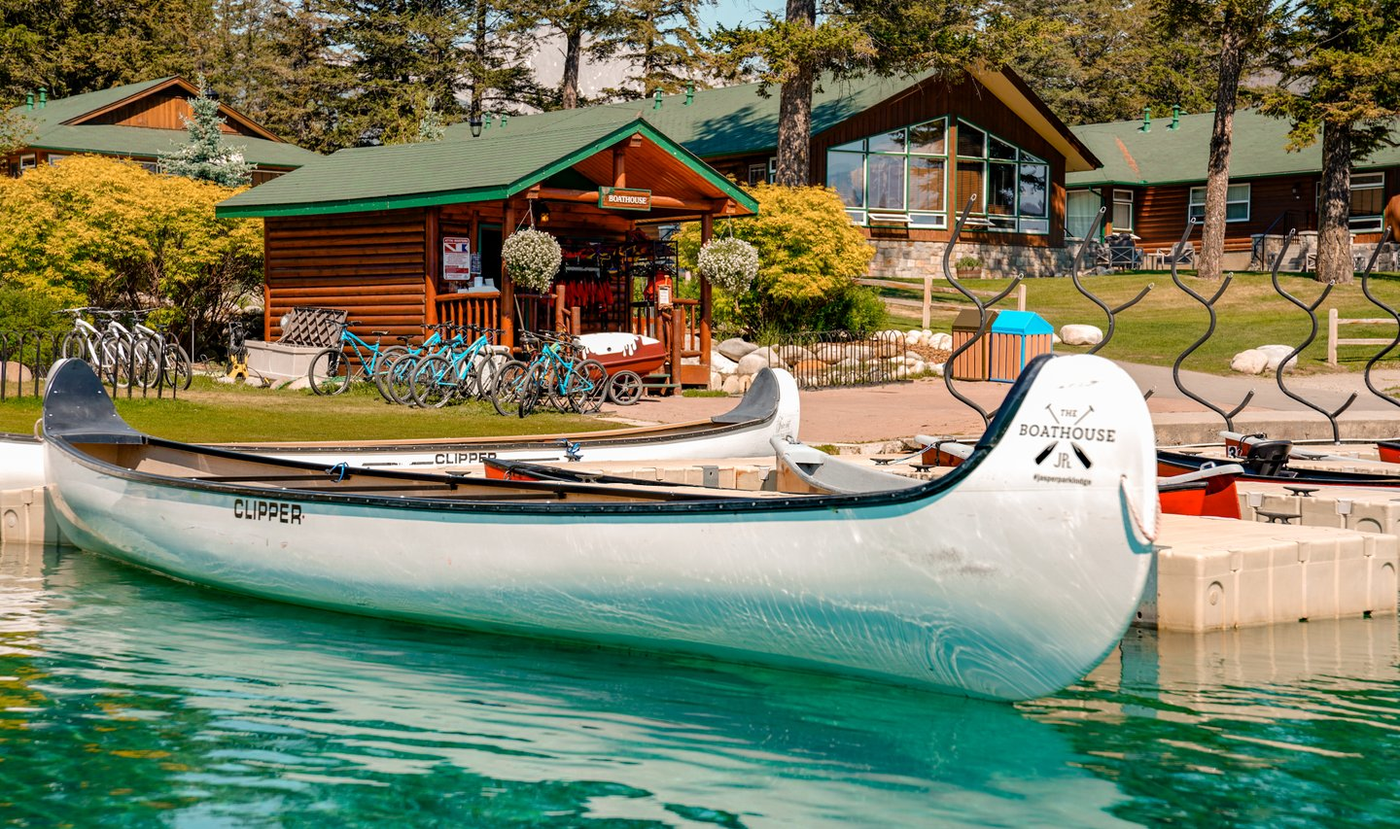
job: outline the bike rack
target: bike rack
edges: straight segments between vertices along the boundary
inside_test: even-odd
[[[1217,317],[1214,306],[1231,284],[1234,275],[1226,275],[1216,293],[1207,299],[1182,281],[1178,273],[1180,252],[1186,244],[1197,222],[1194,218],[1188,222],[1180,241],[1173,246],[1172,253],[1171,277],[1176,286],[1205,307],[1209,315],[1209,324],[1206,332],[1179,355],[1173,365],[1172,374],[1174,384],[1182,394],[1219,415],[1225,422],[1228,430],[1235,431],[1233,420],[1253,400],[1254,390],[1249,390],[1242,401],[1234,408],[1228,412],[1186,388],[1180,379],[1180,368],[1184,361],[1212,336],[1217,327]],[[1281,253],[1277,261],[1283,258]]]
[[[1307,338],[1292,351],[1287,357],[1280,361],[1276,370],[1276,381],[1279,388],[1286,396],[1318,412],[1327,418],[1331,427],[1334,444],[1340,443],[1339,430],[1337,418],[1356,401],[1357,395],[1354,391],[1345,403],[1335,410],[1331,412],[1296,393],[1288,389],[1284,383],[1283,376],[1287,363],[1301,353],[1316,337],[1318,329],[1316,310],[1329,294],[1335,285],[1329,281],[1312,305],[1306,304],[1283,289],[1278,279],[1279,268],[1297,231],[1291,229],[1285,238],[1281,251],[1271,270],[1271,276],[1274,288],[1277,293],[1307,313],[1311,324],[1311,330]]]
[[[952,382],[952,367],[956,358],[986,336],[989,322],[986,309],[1008,296],[1024,279],[1024,274],[1018,274],[1005,289],[985,304],[955,278],[951,263],[952,253],[966,221],[976,200],[976,195],[971,195],[959,216],[943,254],[943,268],[946,280],[974,304],[979,314],[979,326],[975,335],[960,346],[952,350],[946,362],[943,377],[946,386],[953,397],[977,412],[982,419],[985,430],[990,424],[990,414],[978,404],[957,391]]]
[[[1372,382],[1371,373],[1374,365],[1388,353],[1400,345],[1400,312],[1376,298],[1371,292],[1369,281],[1381,251],[1392,238],[1392,229],[1387,226],[1361,277],[1362,291],[1368,300],[1389,314],[1397,322],[1397,332],[1392,342],[1374,355],[1367,363],[1363,372],[1364,381],[1367,387],[1374,395],[1387,402],[1400,407],[1400,400],[1379,390]]]
[[[1091,239],[1097,231],[1106,214],[1106,208],[1101,207],[1085,236],[1085,241],[1079,247],[1072,262],[1071,275],[1076,290],[1100,308],[1108,317],[1107,330],[1102,340],[1086,353],[1094,354],[1106,346],[1112,338],[1116,327],[1116,315],[1140,302],[1156,285],[1150,284],[1141,290],[1136,297],[1114,308],[1110,308],[1106,303],[1085,288],[1080,280],[1080,269],[1082,257]]]

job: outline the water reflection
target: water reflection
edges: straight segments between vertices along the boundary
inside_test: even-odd
[[[361,824],[574,825],[596,821],[608,825],[1113,825],[1130,805],[1113,777],[1085,768],[1079,732],[1064,729],[1062,710],[1053,704],[1028,717],[1009,705],[951,698],[843,679],[439,631],[288,607],[189,587],[83,554],[4,547],[0,560],[0,813],[38,824],[102,813],[105,823]],[[1085,715],[1101,717],[1092,683],[1070,700]]]
[[[1400,817],[1400,806],[1393,789],[1394,769],[1400,768],[1400,648],[1395,617],[1312,622],[1196,635],[1131,631],[1116,655],[1068,693],[1017,707],[1039,721],[1056,723],[1085,757],[1084,766],[1119,784],[1133,799],[1114,811],[1122,818],[1146,822],[1233,823],[1272,825],[1394,824]]]

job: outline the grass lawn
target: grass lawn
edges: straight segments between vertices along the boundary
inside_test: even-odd
[[[1156,285],[1142,302],[1119,315],[1113,340],[1101,354],[1128,362],[1171,366],[1178,354],[1205,332],[1209,320],[1205,309],[1173,284],[1169,273],[1129,273],[1082,277],[1083,285],[1113,307],[1127,301],[1148,284]],[[1239,273],[1216,305],[1218,322],[1214,335],[1183,364],[1186,369],[1227,374],[1231,357],[1242,350],[1266,344],[1299,345],[1311,329],[1307,314],[1275,293],[1268,274]],[[1067,323],[1088,323],[1106,330],[1106,316],[1076,290],[1070,278],[1027,279],[1027,309],[1042,314],[1057,330]],[[1343,318],[1384,318],[1388,316],[1364,297],[1359,282],[1336,286],[1318,310],[1318,339],[1299,357],[1301,373],[1333,371],[1326,363],[1327,309],[1336,307]],[[1280,275],[1283,288],[1310,305],[1325,287],[1308,276]],[[1340,346],[1338,351],[1340,370],[1360,371],[1380,346]],[[1400,274],[1384,274],[1371,277],[1372,290],[1382,301],[1400,308]],[[1340,338],[1391,337],[1395,332],[1395,324],[1380,326],[1342,326]],[[922,300],[922,280],[890,280],[909,282],[909,288],[879,288],[883,296]],[[945,306],[933,308],[931,328],[949,332],[957,309]],[[965,286],[979,293],[1001,291],[1008,279],[965,281]],[[917,309],[901,311],[890,316],[893,327],[916,327],[920,322]],[[1184,275],[1183,281],[1208,299],[1220,283],[1204,283],[1192,275]],[[934,301],[972,307],[963,297],[934,294]],[[1015,308],[1015,293],[996,307]],[[1057,345],[1057,351],[1074,352],[1088,349]],[[1396,359],[1377,364],[1394,367]],[[934,286],[950,287],[939,279]]]
[[[359,386],[338,397],[319,397],[308,391],[278,391],[220,384],[199,376],[190,390],[174,400],[139,397],[139,389],[129,401],[121,389],[117,399],[118,412],[135,428],[160,437],[189,442],[216,442],[282,440],[332,440],[461,437],[604,430],[618,425],[597,418],[543,412],[524,418],[500,417],[489,403],[476,402],[433,410],[417,410],[386,404],[370,386]],[[42,407],[37,397],[8,398],[0,404],[0,431],[31,434]]]

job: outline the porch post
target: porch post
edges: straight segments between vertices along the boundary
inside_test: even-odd
[[[514,296],[513,285],[509,277],[507,268],[503,258],[501,265],[500,284],[501,308],[500,313],[503,344],[509,347],[514,347],[513,331],[515,322],[514,313]],[[514,204],[507,199],[504,206],[504,219],[502,229],[502,241],[514,231],[516,220]]]
[[[441,271],[441,246],[439,231],[440,206],[429,206],[425,212],[425,261],[426,265],[425,284],[425,300],[424,323],[430,325],[438,323],[437,294],[437,276]]]
[[[700,356],[701,364],[708,368],[711,364],[712,318],[712,288],[709,282],[697,275],[700,280]],[[713,232],[713,214],[706,213],[701,216],[701,241],[702,245],[711,239]]]

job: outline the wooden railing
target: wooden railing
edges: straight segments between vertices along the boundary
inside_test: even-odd
[[[711,333],[709,325],[702,315],[701,302],[695,299],[675,299],[671,308],[659,312],[650,302],[632,302],[631,332],[652,337],[662,342],[668,354],[668,370],[674,382],[690,384],[703,384],[708,382],[710,373]],[[683,365],[686,358],[700,357],[700,365]]]
[[[1337,309],[1329,309],[1328,323],[1327,362],[1332,366],[1338,366],[1337,346],[1342,345],[1387,345],[1392,342],[1392,338],[1340,338],[1338,328],[1342,325],[1382,325],[1389,326],[1394,325],[1394,320],[1390,319],[1370,318],[1340,318]]]
[[[488,328],[503,328],[500,312],[500,292],[482,293],[438,295],[436,302],[439,321],[453,323],[459,325],[473,325]],[[511,345],[509,336],[500,338],[493,337],[493,341]]]

